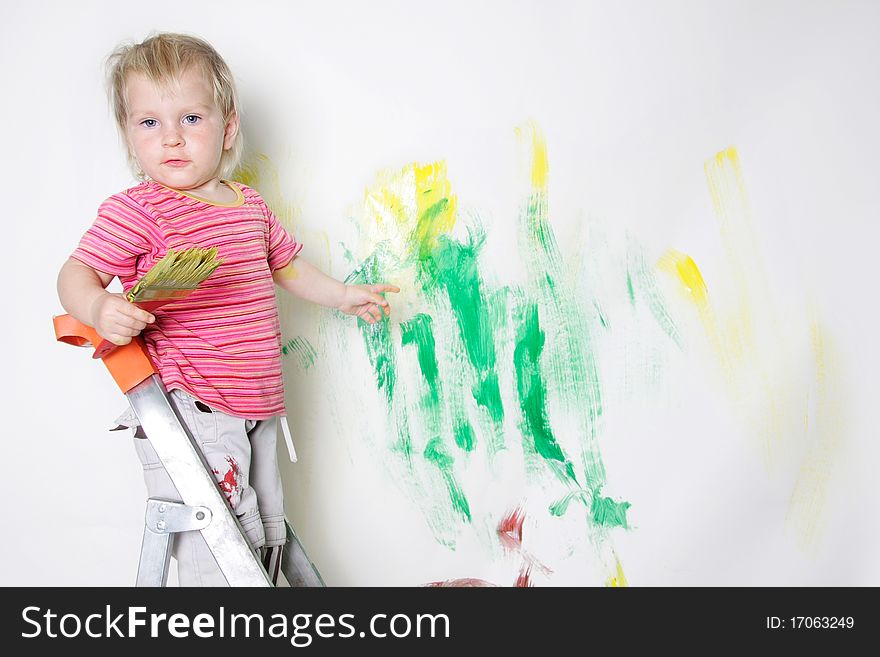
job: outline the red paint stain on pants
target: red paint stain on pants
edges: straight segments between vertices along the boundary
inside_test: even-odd
[[[230,467],[229,469],[218,482],[219,487],[226,497],[227,500],[234,509],[240,499],[240,483],[239,479],[241,473],[239,465],[231,455],[227,455],[225,458]],[[217,469],[212,469],[213,472],[216,476],[221,474]]]

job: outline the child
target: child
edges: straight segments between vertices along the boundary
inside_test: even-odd
[[[285,544],[284,510],[275,447],[278,418],[284,414],[280,329],[273,282],[294,295],[375,323],[391,311],[382,293],[400,291],[392,285],[346,285],[320,272],[298,255],[302,247],[283,228],[256,191],[227,179],[241,154],[238,103],[232,76],[224,61],[208,43],[194,37],[164,33],[116,50],[110,57],[110,94],[117,124],[127,146],[129,160],[142,183],[107,199],[99,208],[96,219],[58,275],[58,293],[65,310],[115,344],[124,345],[141,332],[154,363],[254,548],[271,548]],[[104,289],[116,275],[126,291],[171,249],[194,247],[217,247],[222,264],[190,297],[149,312]],[[199,532],[183,532],[175,541],[179,581],[182,586],[227,585]],[[181,500],[135,417],[127,415],[119,423],[135,428],[135,444],[150,496]]]

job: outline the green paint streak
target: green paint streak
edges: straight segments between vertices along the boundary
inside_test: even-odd
[[[467,420],[457,422],[454,429],[454,436],[457,446],[467,452],[473,451],[475,443],[475,436],[473,428]]]
[[[635,296],[632,279],[631,273],[628,268],[626,278],[628,294],[630,299],[631,305],[635,306]]]
[[[383,241],[376,245],[372,253],[346,277],[344,283],[359,284],[373,284],[383,282],[388,273],[399,270],[401,263],[390,247],[388,243]]]
[[[679,348],[683,348],[683,339],[666,305],[664,297],[658,286],[652,269],[648,267],[643,254],[641,250],[631,237],[628,246],[628,284],[630,281],[629,272],[633,272],[635,286],[641,295],[645,297],[649,308],[657,323],[670,339],[674,341]],[[630,295],[634,295],[632,284]]]
[[[306,338],[299,336],[285,343],[281,349],[284,356],[295,354],[298,358],[299,363],[304,369],[308,369],[314,364],[317,354],[315,349]]]
[[[610,498],[600,496],[597,490],[594,494],[590,512],[595,523],[602,526],[617,527],[628,528],[626,517],[627,510],[632,505],[628,502],[616,502]]]
[[[497,426],[503,422],[504,413],[496,369],[496,358],[494,338],[496,319],[501,313],[487,300],[477,266],[479,252],[485,240],[485,235],[471,235],[470,243],[464,244],[444,235],[440,235],[435,249],[418,262],[420,277],[427,293],[435,286],[442,288],[448,296],[468,360],[474,370],[477,379],[472,388],[472,394],[477,403],[486,410]],[[494,447],[501,448],[497,442]]]
[[[342,248],[344,257],[347,262],[354,265],[355,260],[354,256],[350,250],[343,242],[339,242],[339,244]]]
[[[395,464],[401,456],[407,460],[409,472],[403,475],[415,487],[428,522],[440,544],[454,547],[454,537],[462,522],[470,522],[472,516],[467,498],[453,473],[454,460],[441,441],[452,447],[453,437],[460,448],[469,451],[477,444],[474,429],[469,426],[465,404],[469,378],[471,393],[493,421],[496,441],[488,440],[486,445],[503,444],[502,426],[503,412],[495,361],[493,323],[501,315],[492,300],[486,301],[477,270],[477,253],[483,241],[460,244],[443,233],[448,229],[454,198],[439,198],[435,188],[420,193],[434,192],[432,197],[420,197],[418,217],[397,216],[398,226],[410,226],[404,249],[391,240],[375,245],[373,254],[348,277],[347,283],[374,283],[393,278],[395,273],[415,270],[418,282],[417,291],[424,303],[425,312],[402,324],[398,358],[407,358],[413,345],[425,387],[416,404],[394,403],[395,388],[402,390],[396,383],[400,369],[395,360],[387,329],[360,326],[379,388],[385,395],[396,439],[389,442]],[[445,362],[438,362],[436,331],[451,329],[459,334],[460,341],[443,336],[444,344],[456,350],[456,362],[466,363],[463,372],[455,372],[456,386],[443,386]],[[448,316],[451,308],[454,321],[447,317],[439,324],[437,312],[441,310]],[[441,476],[452,508],[439,488]],[[464,263],[464,273],[456,271]],[[416,458],[421,452],[425,460]]]
[[[396,424],[398,428],[396,441],[389,445],[390,452],[401,455],[409,469],[411,472],[414,466],[413,457],[413,447],[412,440],[409,428],[408,416],[405,414],[399,414]]]
[[[431,245],[427,237],[432,234],[432,224],[436,218],[444,214],[449,203],[448,199],[444,197],[429,207],[418,217],[416,229],[410,236],[411,243],[410,246],[417,254],[417,259],[421,260],[429,256]],[[431,191],[430,189],[422,193],[427,193]]]
[[[610,498],[601,496],[599,491],[575,490],[567,494],[561,499],[550,506],[549,511],[551,515],[558,517],[565,514],[571,502],[577,499],[590,509],[591,518],[596,525],[604,527],[621,527],[625,529],[629,529],[626,517],[626,512],[632,505],[628,502],[616,502]]]
[[[514,357],[520,406],[523,414],[523,430],[530,436],[539,455],[548,461],[558,475],[564,474],[564,479],[577,483],[572,463],[568,460],[553,434],[546,410],[546,388],[541,374],[539,360],[544,347],[545,335],[539,324],[537,304],[529,304],[525,310],[523,320],[517,328],[516,344]]]
[[[440,438],[435,437],[428,442],[424,451],[425,458],[436,466],[445,480],[451,503],[454,509],[469,521],[472,519],[468,501],[463,491],[455,478],[453,471],[454,459],[445,449]]]
[[[497,375],[494,371],[489,372],[481,372],[479,381],[471,388],[472,395],[479,405],[484,407],[489,413],[494,422],[500,424],[503,419],[503,404],[500,395],[500,390]]]
[[[555,280],[562,271],[560,252],[552,228],[546,218],[547,210],[546,195],[542,192],[535,192],[530,199],[527,214],[529,221],[527,225],[529,234],[534,244],[540,245],[545,256],[548,260],[549,267],[546,274],[546,278],[552,289],[556,287]]]
[[[557,517],[563,516],[566,512],[571,502],[575,499],[579,499],[587,507],[590,503],[590,498],[586,490],[576,490],[567,494],[561,499],[550,506],[549,509],[550,514]]]
[[[384,391],[389,407],[392,402],[396,380],[396,364],[389,324],[385,321],[370,325],[358,319],[358,324],[362,324],[361,329],[368,355],[376,376],[377,387]]]
[[[603,328],[608,328],[608,323],[602,310],[598,303],[594,301],[594,308],[596,312],[598,318]]]
[[[401,324],[401,341],[404,346],[412,344],[416,345],[418,360],[422,374],[428,385],[432,401],[436,403],[439,397],[438,390],[439,383],[438,376],[438,365],[436,357],[432,317],[424,313],[419,313],[409,321]]]
[[[391,337],[390,323],[383,315],[383,320],[371,325],[358,318],[358,322],[369,358],[374,370],[378,388],[384,392],[390,409],[392,403],[397,375],[395,354]],[[388,260],[386,253],[381,246],[346,278],[345,282],[355,284],[373,284],[383,282]]]
[[[548,219],[547,197],[545,192],[538,190],[532,193],[522,215],[522,230],[525,243],[524,258],[527,263],[531,281],[529,293],[540,308],[544,323],[554,331],[554,349],[545,356],[548,381],[553,381],[555,390],[559,390],[563,408],[580,416],[581,456],[587,487],[604,486],[606,475],[598,444],[599,423],[602,412],[602,398],[598,364],[592,341],[593,327],[582,307],[583,300],[565,281],[561,254]],[[599,311],[599,323],[606,324],[603,314]]]

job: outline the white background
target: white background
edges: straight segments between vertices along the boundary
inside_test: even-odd
[[[130,585],[134,581],[144,498],[140,469],[126,436],[104,432],[126,403],[103,369],[84,352],[54,343],[50,317],[62,311],[54,289],[57,271],[91,221],[100,201],[132,183],[104,95],[102,61],[119,41],[142,39],[154,30],[190,32],[206,38],[222,53],[239,80],[248,152],[265,154],[278,172],[280,194],[293,206],[295,227],[312,261],[339,278],[349,271],[338,242],[353,243],[352,218],[378,171],[445,159],[460,207],[478,214],[497,243],[487,245],[501,278],[514,278],[501,251],[522,199],[523,159],[513,129],[535,120],[548,140],[552,223],[561,244],[577,243],[587,217],[615,234],[633,233],[653,256],[670,246],[693,255],[706,276],[716,266],[705,244],[716,231],[701,164],[716,152],[734,145],[742,157],[755,228],[773,297],[799,318],[820,321],[829,344],[842,421],[826,489],[822,528],[807,550],[784,530],[792,469],[767,467],[749,433],[724,420],[736,414],[720,391],[697,408],[687,405],[699,383],[673,388],[659,428],[634,405],[609,418],[602,448],[618,497],[632,502],[633,529],[616,537],[616,549],[631,584],[880,584],[875,383],[878,362],[876,286],[879,6],[871,2],[223,2],[3,2],[0,29],[4,187],[7,195],[2,272],[4,291],[3,477],[5,524],[0,545],[0,585]],[[286,360],[289,402],[301,461],[284,467],[290,518],[329,585],[412,585],[458,577],[481,577],[506,585],[517,564],[494,558],[466,537],[454,553],[438,545],[405,495],[383,476],[379,461],[356,432],[380,431],[384,409],[369,398],[327,409],[336,374],[355,372],[351,380],[371,380],[353,327],[350,354],[323,354],[306,376]],[[541,584],[602,584],[607,574],[586,551]],[[287,300],[282,307],[289,335],[314,335],[324,312]]]

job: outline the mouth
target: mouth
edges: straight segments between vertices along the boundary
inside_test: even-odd
[[[164,161],[163,160],[163,165],[174,167],[181,167],[186,166],[189,162],[188,160],[174,159],[169,159]]]

